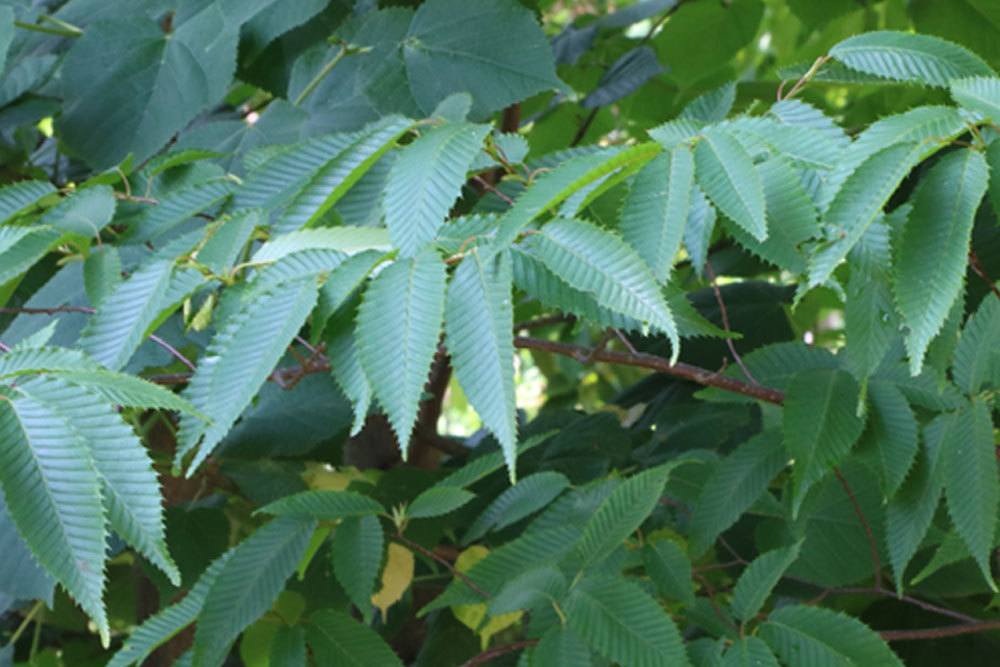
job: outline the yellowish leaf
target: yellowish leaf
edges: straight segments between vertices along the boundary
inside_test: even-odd
[[[522,610],[491,618],[484,626],[483,622],[487,615],[487,605],[483,603],[467,605],[454,605],[451,609],[456,618],[479,635],[482,649],[485,650],[489,645],[492,636],[520,621],[523,615]],[[489,551],[486,547],[479,545],[474,545],[462,552],[456,561],[455,569],[463,574],[488,555]]]
[[[415,563],[413,553],[399,544],[390,543],[387,550],[387,561],[381,577],[381,589],[372,596],[372,604],[382,612],[383,621],[387,616],[388,609],[401,599],[413,580]]]

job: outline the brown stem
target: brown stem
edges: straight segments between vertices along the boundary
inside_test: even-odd
[[[96,312],[94,308],[81,306],[69,306],[65,306],[42,308],[16,308],[12,307],[0,308],[0,314],[50,315],[62,313],[79,313],[92,314]]]
[[[879,632],[881,638],[887,641],[902,641],[946,638],[995,630],[1000,630],[1000,620],[981,622],[934,628],[911,630],[891,630]]]
[[[784,392],[771,388],[753,385],[703,368],[680,362],[672,365],[666,358],[644,353],[626,353],[600,349],[591,356],[593,361],[644,368],[698,384],[713,387],[779,405],[784,401]],[[592,350],[577,345],[517,335],[514,339],[515,348],[528,349],[565,356],[581,361],[587,358]],[[329,371],[329,361],[324,356],[309,368],[297,367],[282,369],[271,380]],[[190,379],[190,373],[152,375],[146,380],[163,385],[185,385]]]
[[[539,640],[534,639],[530,639],[494,647],[469,659],[460,667],[475,667],[490,662],[496,658],[512,652],[518,651],[535,646]]]
[[[717,277],[709,261],[706,259],[705,268],[711,282],[711,287],[714,293],[719,308],[724,330],[727,334],[731,334],[731,331],[727,308],[717,283]],[[727,336],[726,341],[727,346],[734,359],[747,379],[753,384],[758,385],[760,384],[751,373],[736,350],[735,345],[731,337]]]
[[[1000,290],[986,272],[974,250],[970,249],[968,256],[968,261],[970,266],[977,275],[986,283],[993,294],[1000,298]]]
[[[444,558],[419,544],[408,539],[401,534],[397,534],[393,539],[410,548],[435,561],[444,567],[454,576],[460,580],[470,588],[474,592],[485,599],[490,597],[488,593],[481,588],[466,575],[455,568],[454,565]]]
[[[744,395],[771,403],[781,405],[784,400],[784,393],[775,389],[754,385],[705,369],[680,362],[672,365],[665,358],[643,353],[636,354],[602,350],[593,354],[593,360],[608,363],[645,368],[702,385],[714,387],[727,391]],[[591,350],[572,344],[527,337],[519,336],[513,340],[516,348],[537,350],[570,357],[580,361],[586,359]]]
[[[883,588],[882,581],[881,564],[876,541],[871,526],[864,513],[851,487],[839,469],[835,467],[834,472],[849,498],[856,514],[866,534],[869,543],[871,560],[873,569],[875,588],[879,590]]]

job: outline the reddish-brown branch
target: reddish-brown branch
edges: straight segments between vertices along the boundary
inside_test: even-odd
[[[705,269],[710,279],[710,284],[719,308],[724,331],[728,334],[732,334],[727,308],[720,289],[719,289],[716,275],[711,265],[710,261],[706,260]],[[752,384],[759,385],[760,383],[756,380],[742,360],[741,356],[736,349],[733,341],[731,337],[727,335],[726,340],[727,346],[731,354],[745,376]]]
[[[879,632],[881,638],[887,641],[903,641],[948,638],[962,635],[979,633],[994,630],[1000,630],[1000,620],[980,622],[933,628],[910,630],[891,630]]]
[[[875,588],[880,591],[883,587],[882,583],[881,564],[877,544],[872,528],[848,482],[839,469],[835,467],[834,472],[849,498],[855,512],[866,534],[867,539],[869,543],[870,553],[874,577]]]
[[[993,294],[999,298],[1000,298],[1000,290],[995,283],[986,272],[974,250],[970,249],[968,256],[968,263],[975,273],[986,283]]]
[[[529,337],[517,336],[514,341],[516,348],[529,349],[570,357],[582,362],[590,355],[593,361],[644,368],[702,385],[714,387],[727,391],[744,395],[767,402],[780,405],[784,400],[784,393],[775,389],[754,385],[705,369],[680,362],[671,365],[668,359],[654,355],[642,353],[635,354],[606,350],[595,351],[591,356],[591,349],[572,344]]]
[[[572,344],[517,335],[514,339],[515,347],[570,357],[582,363],[590,357],[591,361],[644,368],[698,384],[713,387],[779,405],[784,402],[784,393],[778,390],[750,384],[706,369],[680,362],[672,365],[666,358],[644,353],[626,353],[609,350],[596,350]],[[272,381],[279,382],[311,373],[326,372],[330,369],[328,358],[321,357],[310,368],[294,367],[277,370],[271,377]],[[190,373],[178,373],[150,376],[148,380],[161,385],[182,385],[189,381]]]
[[[467,660],[461,667],[474,667],[485,664],[501,656],[535,646],[539,641],[535,639],[530,639],[494,647]]]

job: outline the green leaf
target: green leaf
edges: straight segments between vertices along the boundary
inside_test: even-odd
[[[434,128],[404,148],[392,166],[385,189],[385,223],[394,244],[404,257],[415,255],[422,247],[435,238],[453,204],[460,194],[473,161],[481,149],[490,126],[465,123],[452,123]]]
[[[170,555],[166,544],[162,502],[157,477],[148,454],[136,435],[107,402],[84,389],[51,376],[30,379],[18,385],[18,391],[65,420],[85,442],[101,484],[101,492],[110,527],[158,568],[176,585],[180,585],[180,574]]]
[[[721,667],[780,667],[777,659],[764,641],[755,636],[745,636],[735,642],[727,650],[724,656]]]
[[[408,506],[406,514],[409,518],[417,519],[441,516],[449,513],[463,506],[475,498],[475,494],[460,488],[447,486],[441,487],[434,486],[424,491],[415,498]]]
[[[270,664],[276,667],[308,667],[308,659],[305,628],[298,626],[284,626],[279,628],[274,637],[269,658]]]
[[[935,474],[925,454],[920,454],[907,478],[888,503],[885,516],[885,528],[886,542],[895,579],[897,593],[901,593],[904,585],[906,568],[923,541],[931,524],[939,504],[943,487],[941,475]]]
[[[23,274],[48,253],[50,249],[59,238],[59,234],[47,228],[34,226],[35,227],[0,227],[0,285],[5,283]]]
[[[737,87],[735,82],[729,82],[717,88],[700,95],[685,106],[679,115],[680,119],[690,119],[705,123],[717,123],[722,121],[729,115],[736,100]]]
[[[63,65],[65,108],[58,126],[61,138],[76,153],[98,168],[113,167],[130,153],[138,164],[144,162],[199,113],[223,98],[232,77],[239,38],[239,25],[247,16],[238,16],[213,3],[194,13],[168,34],[157,23],[138,12],[92,22],[69,51]]]
[[[546,506],[568,487],[570,482],[563,474],[551,471],[543,471],[525,477],[496,497],[490,504],[469,527],[462,538],[462,544],[468,544],[477,540],[490,531],[498,531],[521,520]]]
[[[545,90],[563,87],[555,72],[553,55],[548,41],[531,11],[517,4],[496,0],[484,0],[474,6],[460,0],[431,0],[417,8],[403,45],[403,55],[411,90],[417,102],[425,112],[431,112],[441,100],[456,92],[469,92],[473,98],[472,118],[478,118]],[[509,48],[512,37],[517,39],[517,48]],[[476,31],[468,31],[466,25],[477,25]]]
[[[476,458],[438,482],[435,486],[444,486],[467,487],[497,471],[504,466],[504,453],[499,451],[492,451]],[[550,430],[545,432],[532,436],[520,442],[517,448],[517,455],[522,454],[544,443],[556,435],[557,431]]]
[[[663,68],[658,61],[655,51],[647,46],[639,46],[624,53],[607,68],[598,82],[597,87],[580,102],[580,106],[585,109],[594,109],[611,104],[633,93],[648,81],[662,72]]]
[[[389,116],[371,124],[358,133],[352,142],[325,164],[309,176],[308,180],[301,184],[296,193],[275,224],[275,230],[279,232],[290,232],[316,224],[378,160],[394,146],[396,140],[412,127],[412,121],[398,116]]]
[[[26,180],[6,185],[0,188],[0,222],[6,222],[18,215],[30,211],[44,197],[56,191],[55,187],[46,181]]]
[[[763,241],[769,236],[763,185],[750,156],[729,132],[720,128],[706,132],[696,146],[694,154],[698,184],[716,206],[739,226],[759,241]]]
[[[950,87],[951,95],[959,104],[965,108],[980,114],[988,121],[1000,120],[1000,79],[993,77],[971,77],[950,81]]]
[[[429,248],[411,258],[398,260],[379,273],[368,286],[358,314],[356,339],[361,362],[376,397],[387,413],[405,460],[420,401],[438,346],[444,316],[447,273],[445,266],[435,250]]]
[[[165,608],[147,619],[134,630],[119,650],[108,663],[107,667],[128,667],[135,664],[140,664],[158,648],[177,635],[198,618],[207,596],[216,579],[233,552],[231,549],[215,560],[205,572],[200,576],[192,589],[178,602]]]
[[[845,350],[849,367],[856,376],[863,379],[870,376],[882,361],[896,337],[899,326],[891,285],[890,225],[883,221],[874,221],[847,257],[852,271],[846,288],[847,296],[845,310],[845,332],[848,343]],[[908,214],[907,208],[900,207],[890,215]]]
[[[8,6],[0,7],[0,72],[3,72],[6,68],[7,55],[15,34],[15,16],[13,7]]]
[[[100,368],[93,360],[77,350],[55,347],[23,347],[19,345],[7,353],[0,355],[0,379],[45,372],[53,372],[94,371]]]
[[[560,625],[555,625],[545,632],[535,647],[530,650],[530,667],[544,667],[548,665],[570,665],[582,667],[590,667],[592,663],[590,650],[579,635],[571,630]]]
[[[619,577],[586,578],[573,589],[564,606],[568,627],[582,637],[593,650],[620,664],[641,667],[660,665],[689,665],[680,634],[672,621],[662,608],[639,587],[630,581]]]
[[[902,663],[876,633],[855,618],[825,608],[797,605],[784,607],[773,612],[760,628],[760,636],[786,663],[815,665],[821,667],[828,665],[865,667],[871,665],[879,665],[904,667]]]
[[[332,521],[343,518],[367,516],[387,512],[377,500],[353,491],[306,491],[282,498],[263,507],[258,512],[267,514],[297,518],[313,518],[324,521]]]
[[[61,231],[77,234],[86,237],[93,237],[110,222],[117,206],[110,186],[101,185],[77,191],[49,210],[40,218],[40,223]]]
[[[709,548],[719,535],[735,523],[765,492],[772,479],[787,465],[787,458],[779,434],[775,431],[766,431],[740,446],[717,464],[694,504],[691,517],[689,549],[693,556],[699,555]]]
[[[501,445],[511,481],[516,481],[516,456],[517,426],[514,384],[513,313],[511,289],[511,261],[509,253],[502,253],[491,258],[483,258],[479,252],[473,252],[462,261],[455,273],[447,292],[445,326],[447,347],[450,353],[455,374],[469,401]]]
[[[331,319],[325,332],[324,339],[327,345],[327,356],[330,360],[331,372],[337,384],[353,405],[354,417],[350,433],[352,437],[358,434],[364,426],[372,398],[372,389],[361,363],[356,342],[353,323],[355,308],[346,308]]]
[[[376,228],[345,227],[329,227],[299,230],[278,236],[261,246],[252,259],[253,264],[261,264],[273,262],[291,254],[305,250],[336,250],[350,255],[368,250],[377,250],[386,252],[392,249],[386,229]]]
[[[224,328],[215,335],[183,395],[199,412],[213,416],[210,424],[192,418],[182,419],[178,435],[177,464],[201,444],[190,464],[189,471],[193,472],[225,435],[271,373],[312,309],[317,297],[316,279],[310,278],[278,286],[260,295],[227,321]]]
[[[808,490],[844,459],[862,432],[863,423],[856,413],[859,387],[852,377],[844,371],[828,369],[814,369],[798,372],[792,379],[787,388],[783,419],[784,442],[789,455],[794,459],[793,474],[794,483],[793,514],[797,513]]]
[[[716,210],[709,201],[701,189],[695,186],[692,196],[692,207],[689,214],[684,236],[684,245],[691,259],[692,264],[698,276],[703,277],[708,255],[709,247],[715,228],[717,216]]]
[[[552,566],[536,567],[529,565],[527,570],[505,583],[498,593],[489,600],[487,612],[494,617],[522,610],[530,611],[551,606],[554,601],[562,599],[569,589],[569,583],[565,575],[558,569]]]
[[[990,76],[995,74],[986,63],[970,51],[958,45],[938,37],[893,31],[875,31],[849,37],[832,47],[829,52],[831,56],[851,68],[888,79],[917,82],[926,85],[947,87],[952,79],[970,76]]]
[[[378,518],[372,515],[355,517],[345,517],[337,527],[332,542],[331,554],[334,574],[352,602],[366,618],[372,607],[371,599],[382,564],[385,544],[384,532]]]
[[[997,516],[997,505],[1000,500],[1000,479],[998,475],[990,408],[983,401],[974,401],[950,422],[941,444],[942,448],[945,494],[949,514],[957,531],[969,549],[992,589],[996,590],[991,573],[990,556]]]
[[[672,342],[672,363],[679,355],[679,338],[673,317],[649,269],[635,251],[616,236],[589,223],[575,220],[557,220],[546,225],[523,243],[531,251],[554,273],[574,288],[592,294],[601,306],[643,322],[666,334]]]
[[[75,385],[83,387],[100,396],[109,403],[126,407],[166,409],[197,416],[200,414],[189,402],[163,387],[133,376],[96,369],[77,371],[73,370],[63,371],[50,371],[52,375]],[[203,419],[208,419],[205,415],[199,415]]]
[[[762,149],[774,153],[800,166],[825,171],[834,168],[841,156],[843,146],[825,132],[817,132],[816,128],[784,123],[776,119],[765,116],[740,117],[724,124],[725,128],[738,138],[748,152],[755,153]]]
[[[378,251],[364,251],[348,257],[332,271],[320,291],[318,307],[314,316],[312,331],[314,338],[321,332],[325,324],[362,284],[386,255]]]
[[[95,307],[99,307],[106,297],[119,286],[122,281],[122,266],[119,252],[115,246],[103,245],[92,250],[85,261],[84,266],[84,285],[87,296],[91,304]]]
[[[847,178],[834,197],[825,216],[825,224],[833,230],[834,237],[818,249],[811,259],[809,270],[809,286],[814,287],[822,284],[828,280],[839,263],[862,237],[870,226],[881,213],[883,207],[903,179],[921,158],[923,149],[918,145],[903,143],[887,147],[866,158]]]
[[[249,173],[242,186],[235,192],[233,204],[236,209],[255,208],[272,211],[287,205],[321,169],[346,150],[357,140],[359,133],[345,133],[341,132],[318,137],[290,146],[277,147],[269,146],[250,153],[245,160]]]
[[[968,394],[976,394],[985,387],[1000,388],[1000,347],[996,343],[1000,338],[1000,299],[987,297],[982,300],[976,312],[967,320],[954,355],[953,366],[953,376],[957,384]]]
[[[4,391],[0,400],[0,478],[9,514],[39,563],[64,587],[96,624],[106,646],[109,639],[108,621],[102,600],[105,580],[105,513],[101,502],[100,480],[87,444],[69,421],[50,406],[20,391],[15,394]]]
[[[932,106],[918,106],[906,112],[883,117],[870,125],[843,151],[836,167],[828,173],[821,188],[819,200],[822,209],[827,210],[831,201],[843,186],[844,182],[853,174],[864,161],[880,151],[890,146],[903,143],[918,143],[924,148],[922,157],[926,157],[935,152],[939,146],[968,131],[967,114],[952,106]]]
[[[587,523],[577,549],[583,567],[598,564],[625,541],[643,522],[655,507],[664,491],[664,487],[673,465],[668,464],[639,473],[629,478],[610,494]]]
[[[216,223],[209,231],[207,240],[197,251],[195,258],[199,263],[204,265],[217,275],[225,275],[240,258],[255,228],[266,223],[262,211],[250,209]]]
[[[577,316],[587,321],[597,323],[603,326],[636,331],[641,330],[641,323],[600,305],[592,294],[576,289],[554,273],[538,258],[537,253],[528,252],[525,248],[514,246],[511,250],[513,280],[516,287],[524,291],[530,297],[537,300],[544,307],[557,309]]]
[[[656,143],[648,142],[617,151],[603,150],[570,158],[537,178],[515,201],[513,205],[501,218],[495,244],[498,249],[503,249],[513,243],[528,224],[544,214],[554,210],[574,194],[616,172],[637,170],[660,153],[661,149]]]
[[[734,586],[731,607],[735,617],[745,623],[756,617],[780,579],[786,571],[799,556],[801,542],[788,547],[767,552],[757,557],[746,567]]]
[[[360,623],[346,613],[330,609],[324,609],[311,614],[307,631],[307,641],[314,657],[319,664],[330,665],[343,665],[347,667],[370,667],[376,665],[380,667],[402,667],[402,663],[385,642],[373,629]]]
[[[233,192],[234,186],[228,181],[218,180],[205,183],[197,183],[173,191],[157,203],[144,210],[132,224],[132,231],[129,238],[132,242],[141,243],[161,237],[195,216],[223,203]]]
[[[868,394],[871,408],[868,426],[867,436],[877,449],[880,460],[885,494],[887,498],[892,498],[908,474],[918,450],[918,425],[914,414],[901,390],[894,384],[879,380],[872,380],[868,386]]]
[[[681,145],[657,157],[641,169],[635,177],[621,212],[620,225],[623,237],[647,263],[658,281],[665,282],[670,273],[674,258],[679,250],[689,212],[694,175],[694,163],[690,149],[685,145]]]
[[[894,290],[903,322],[910,329],[905,339],[910,361],[911,375],[920,374],[927,347],[940,330],[953,304],[962,290],[975,213],[987,189],[988,167],[981,153],[973,150],[963,150],[946,155],[922,177],[915,193],[913,210],[899,235],[896,245]]]
[[[791,165],[777,156],[757,166],[757,170],[763,183],[769,227],[767,240],[760,242],[743,229],[724,218],[727,229],[740,244],[754,254],[782,269],[797,274],[806,273],[806,260],[799,246],[804,242],[818,236],[820,229],[815,208],[801,182],[800,176]]]
[[[221,665],[238,635],[271,608],[304,553],[316,525],[315,521],[285,518],[279,518],[258,529],[234,549],[232,555],[226,560],[205,598],[203,609],[199,615],[193,649],[195,665]]]
[[[678,600],[688,605],[693,605],[695,598],[691,561],[680,547],[671,539],[661,539],[646,545],[642,551],[642,558],[646,572],[655,584],[659,594],[669,600]]]
[[[78,343],[81,349],[102,365],[112,370],[118,370],[126,364],[138,348],[150,328],[158,319],[164,307],[173,274],[174,260],[157,256],[143,264],[107,296],[85,326]]]

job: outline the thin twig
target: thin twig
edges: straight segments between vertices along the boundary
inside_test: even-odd
[[[514,204],[514,200],[506,194],[502,192],[491,183],[479,175],[474,175],[471,179],[486,190],[494,194],[506,203],[511,206]]]
[[[625,353],[608,350],[603,350],[593,354],[593,360],[608,363],[645,368],[702,385],[714,387],[780,405],[784,400],[784,393],[775,389],[754,385],[705,369],[680,362],[671,365],[668,359],[645,353]],[[519,336],[514,339],[515,348],[530,349],[571,357],[579,360],[587,357],[590,351],[586,348],[572,344],[528,337]]]
[[[819,71],[824,64],[830,60],[830,56],[825,55],[819,57],[807,71],[796,83],[783,99],[790,99],[800,92],[804,87]]]
[[[92,314],[96,312],[94,308],[82,306],[68,306],[48,307],[44,308],[26,307],[8,307],[0,308],[0,314],[49,315],[53,315],[61,313],[79,313]]]
[[[466,575],[455,568],[452,563],[430,550],[417,543],[410,540],[399,533],[392,538],[404,545],[439,563],[477,594],[487,600],[491,596],[481,588]]]
[[[968,261],[970,266],[977,275],[986,283],[993,294],[1000,298],[1000,290],[995,283],[986,272],[974,250],[970,249],[968,256]]]
[[[155,334],[149,334],[149,339],[169,353],[173,357],[179,361],[187,367],[193,372],[196,370],[196,365],[169,343]]]
[[[671,365],[669,359],[645,353],[626,353],[609,350],[600,350],[592,355],[592,361],[644,368],[698,384],[736,393],[767,402],[780,405],[784,400],[784,392],[771,388],[754,385],[702,368],[680,362]],[[583,346],[517,335],[514,339],[515,348],[530,349],[569,357],[579,361],[587,358],[591,350]],[[294,367],[281,370],[280,379],[273,373],[270,380],[283,380],[289,377],[330,371],[329,359],[321,356],[310,368]],[[190,381],[190,374],[186,373],[152,375],[147,380],[162,385],[182,385]]]
[[[724,330],[727,334],[726,341],[727,346],[731,354],[745,376],[752,384],[759,385],[760,383],[756,380],[743,361],[740,355],[737,351],[734,343],[731,337],[732,333],[727,308],[717,282],[717,277],[709,261],[706,258],[705,269],[711,281],[711,287],[714,293],[719,308]]]
[[[12,349],[1,341],[0,342],[0,352],[8,353]]]
[[[834,472],[849,498],[856,514],[866,534],[869,543],[871,560],[874,574],[875,589],[883,590],[881,568],[881,562],[879,557],[877,544],[871,526],[864,513],[853,491],[848,482],[839,469],[835,467]]]
[[[879,632],[880,637],[887,641],[899,641],[937,639],[984,632],[994,630],[1000,630],[1000,620],[995,620],[969,624],[965,624],[934,628],[911,630],[891,630]]]
[[[539,640],[535,639],[529,639],[495,647],[481,653],[467,660],[461,667],[474,667],[488,663],[497,658],[512,652],[518,651],[535,646]]]
[[[333,69],[348,53],[348,46],[345,44],[341,44],[338,51],[331,60],[326,63],[309,82],[303,90],[298,94],[292,104],[297,107],[318,87],[323,80]]]

